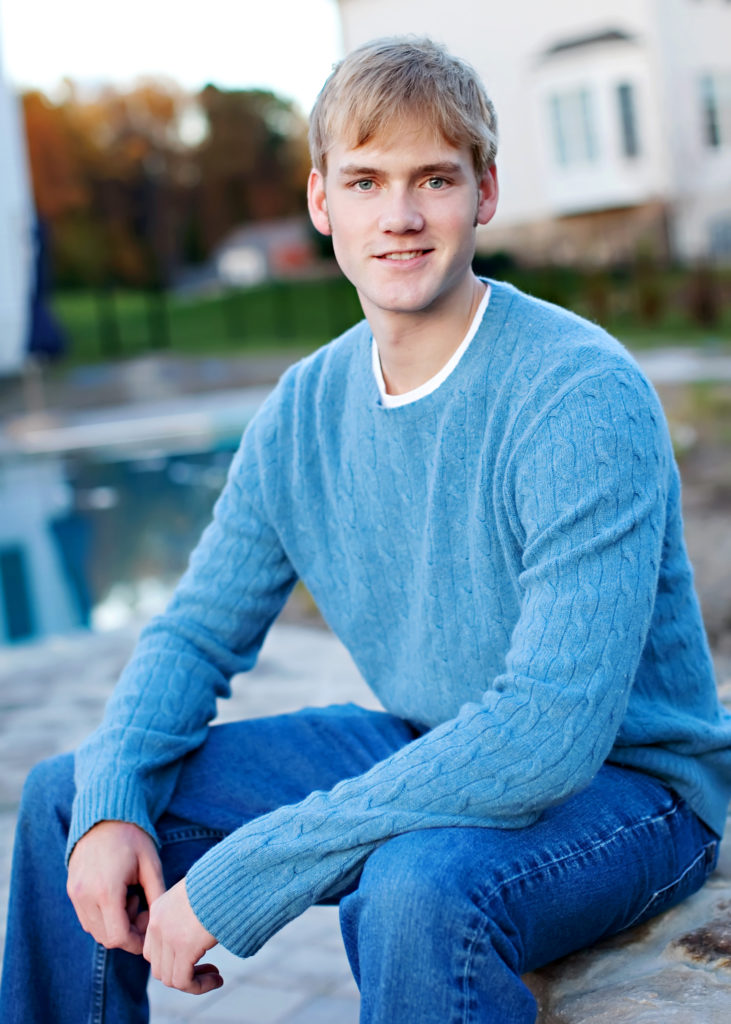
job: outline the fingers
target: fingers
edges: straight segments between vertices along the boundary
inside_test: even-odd
[[[216,966],[210,964],[195,965],[205,952],[216,944],[216,940],[202,925],[194,913],[187,898],[184,880],[156,900],[150,909],[150,916],[144,941],[143,954],[150,963],[152,975],[168,986],[193,994],[201,994],[220,987],[224,982]]]
[[[126,913],[131,931],[140,937],[141,942],[143,941],[149,919],[149,910],[146,899],[140,886],[133,886],[128,889],[126,905]]]
[[[167,986],[191,994],[200,995],[219,988],[224,984],[224,980],[216,966],[210,963],[198,964],[191,963],[191,954],[185,951],[177,951],[170,945],[153,942],[149,947],[149,954],[145,954],[151,964],[151,974]]]
[[[96,940],[107,948],[120,948],[132,953],[140,953],[142,949],[142,937],[132,926],[127,911],[127,885],[113,881],[108,882],[100,881],[93,885],[80,884],[74,877],[70,875],[67,890],[82,928]]]
[[[139,857],[139,875],[138,880],[144,892],[149,908],[165,891],[165,887],[162,866],[156,849],[153,845]]]
[[[100,902],[95,909],[100,923],[96,931],[92,930],[91,934],[108,949],[119,948],[131,953],[140,953],[142,949],[143,937],[133,928],[126,909],[127,897],[127,886],[120,886],[112,892],[103,893],[99,895]]]
[[[83,929],[106,948],[119,948],[131,953],[141,954],[148,918],[138,899],[130,895],[130,886],[141,884],[149,903],[148,889],[154,899],[163,891],[162,872],[155,844],[148,834],[136,826],[120,822],[106,821],[97,824],[79,840],[70,857],[67,891]]]
[[[198,964],[191,963],[191,955],[183,951],[178,953],[170,946],[153,943],[146,947],[145,957],[151,962],[151,974],[167,986],[191,994],[199,995],[219,988],[224,984],[224,980],[216,966],[210,963]]]
[[[203,994],[221,987],[224,983],[224,979],[215,965],[206,963],[195,966],[194,971],[193,985],[196,986],[192,994]]]

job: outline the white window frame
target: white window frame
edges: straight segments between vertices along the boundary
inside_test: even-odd
[[[596,130],[596,111],[593,90],[587,86],[582,85],[575,88],[554,92],[549,95],[549,103],[555,158],[560,167],[570,167],[595,164],[599,161],[600,153]]]

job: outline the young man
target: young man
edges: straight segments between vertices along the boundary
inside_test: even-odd
[[[251,955],[281,926],[319,900],[340,900],[343,935],[368,1024],[534,1021],[537,1007],[520,974],[657,913],[696,890],[713,867],[731,785],[731,723],[720,708],[682,536],[678,474],[659,402],[624,349],[592,324],[471,272],[476,225],[489,223],[497,205],[495,114],[474,71],[429,41],[385,40],[362,47],[335,68],[312,113],[309,207],[316,229],[332,236],[338,263],[358,290],[366,320],[286,373],[247,431],[213,518],[166,613],[148,626],[96,733],[72,757],[40,765],[28,781],[18,830],[3,1008],[9,1022],[145,1021],[146,962],[167,985],[202,993],[222,983],[214,965],[194,966],[217,941],[241,956]],[[214,727],[208,724],[234,673],[248,668],[296,579],[301,577],[384,706],[382,714],[345,706]]]

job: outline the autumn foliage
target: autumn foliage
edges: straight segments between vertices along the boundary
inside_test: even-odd
[[[55,282],[66,285],[116,284],[145,287],[166,285],[179,267],[204,260],[223,237],[241,223],[301,213],[308,165],[305,120],[291,104],[267,91],[223,91],[210,84],[197,95],[188,95],[171,82],[154,79],[125,90],[108,87],[88,96],[67,81],[60,97],[52,100],[36,90],[22,95],[34,196],[38,213],[50,229]]]

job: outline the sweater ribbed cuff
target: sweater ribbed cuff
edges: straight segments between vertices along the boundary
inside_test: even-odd
[[[74,801],[66,853],[67,864],[74,847],[81,837],[95,825],[104,820],[122,821],[134,824],[146,831],[157,844],[156,832],[148,814],[145,800],[138,784],[133,780],[116,780],[113,784],[106,780],[94,780],[77,793]]]
[[[282,915],[285,907],[272,890],[271,900],[254,904],[231,876],[230,861],[219,848],[215,848],[194,864],[186,876],[186,890],[192,909],[205,928],[229,951],[240,957],[253,956],[272,934],[286,923],[286,917],[278,923],[278,915]]]

